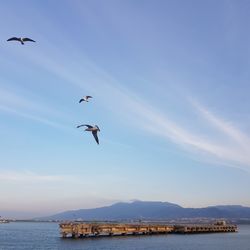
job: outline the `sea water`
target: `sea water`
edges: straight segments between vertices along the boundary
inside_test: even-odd
[[[167,249],[172,250],[250,250],[250,225],[241,225],[238,227],[239,231],[238,233],[224,233],[202,234],[183,235],[175,234],[168,234],[144,236],[125,236],[105,237],[95,238],[73,239],[69,238],[65,239],[61,238],[59,232],[59,225],[55,223],[17,222],[13,222],[5,224],[0,224],[0,250],[82,250],[143,250],[150,250],[154,249],[159,250],[163,250]]]

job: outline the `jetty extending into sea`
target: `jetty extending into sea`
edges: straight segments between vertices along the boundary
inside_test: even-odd
[[[176,225],[154,224],[148,224],[140,223],[136,224],[104,223],[85,223],[69,222],[60,224],[60,233],[63,238],[81,238],[90,237],[107,236],[140,235],[164,234],[173,233],[185,234],[204,233],[216,233],[237,232],[237,225],[228,224],[224,221],[220,221],[213,224],[204,224]]]

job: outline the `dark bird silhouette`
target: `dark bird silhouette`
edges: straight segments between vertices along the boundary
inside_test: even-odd
[[[89,97],[90,98],[94,98],[91,96],[87,96],[83,97],[82,99],[80,99],[79,103],[81,103],[83,101],[88,102]]]
[[[77,128],[79,128],[83,126],[84,126],[88,127],[84,130],[87,131],[93,132],[92,133],[97,143],[98,144],[99,144],[99,140],[97,134],[98,131],[100,131],[99,127],[96,125],[94,127],[90,125],[84,124],[82,125],[77,126]]]
[[[24,44],[24,42],[30,41],[31,42],[35,42],[35,41],[29,38],[25,38],[19,37],[21,38],[13,37],[11,38],[10,38],[6,41],[19,41],[23,46]]]

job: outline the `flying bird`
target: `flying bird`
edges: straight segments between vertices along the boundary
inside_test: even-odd
[[[83,126],[84,126],[88,127],[84,130],[87,131],[93,132],[92,133],[97,143],[98,144],[99,144],[99,140],[97,134],[98,131],[100,131],[99,127],[96,125],[94,127],[90,125],[84,124],[82,125],[77,126],[77,128],[79,128]]]
[[[91,96],[85,96],[81,99],[80,99],[79,103],[81,103],[83,101],[88,102],[89,97],[90,98],[94,98]]]
[[[22,45],[24,45],[24,42],[30,41],[31,42],[35,42],[35,41],[29,38],[25,38],[19,37],[21,38],[13,37],[11,38],[10,38],[6,41],[17,41],[21,42]]]

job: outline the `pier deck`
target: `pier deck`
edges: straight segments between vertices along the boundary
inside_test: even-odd
[[[237,232],[237,226],[235,225],[180,225],[182,226],[176,225],[174,228],[174,232],[177,233],[187,234],[196,233],[210,233],[227,232]]]
[[[204,233],[227,232],[237,232],[237,226],[228,224],[211,224],[189,225],[175,225],[153,224],[123,224],[115,223],[117,224],[105,223],[81,223],[70,222],[66,223],[60,223],[60,229],[62,237],[65,238],[69,237],[73,238],[94,237],[101,236],[136,235],[163,234],[172,233],[190,234],[193,233]]]

